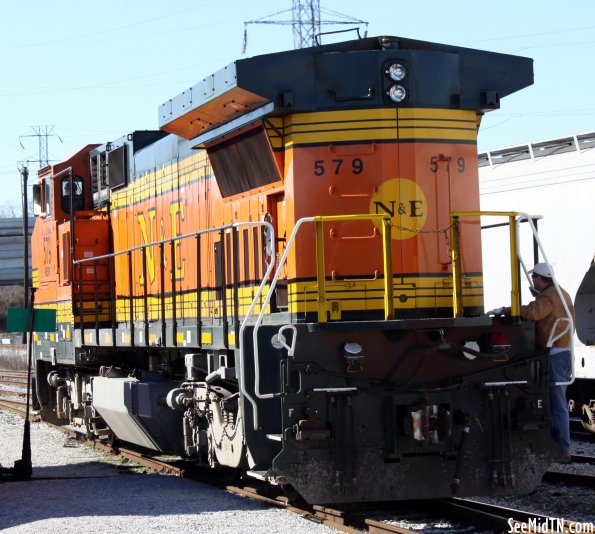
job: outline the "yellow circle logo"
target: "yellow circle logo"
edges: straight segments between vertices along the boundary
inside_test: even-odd
[[[370,214],[390,215],[392,222],[392,239],[401,240],[409,239],[424,228],[427,217],[427,204],[425,195],[421,188],[412,180],[404,178],[394,178],[382,183],[372,198],[370,205]]]

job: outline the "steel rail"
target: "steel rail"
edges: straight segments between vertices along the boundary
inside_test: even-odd
[[[282,488],[265,484],[260,486],[251,480],[249,485],[229,484],[211,472],[198,472],[191,466],[181,467],[129,448],[115,447],[103,441],[90,439],[85,435],[70,428],[50,424],[48,425],[63,432],[71,438],[96,449],[131,461],[156,473],[167,474],[190,478],[260,502],[267,505],[284,508],[291,512],[318,523],[328,525],[342,532],[353,534],[364,532],[371,534],[411,534],[419,530],[411,530],[369,517],[369,512],[361,512],[356,509],[343,509],[317,505],[310,505],[299,499],[293,499],[282,494]],[[425,511],[429,517],[437,514],[446,515],[449,519],[473,526],[506,531],[512,525],[530,525],[529,521],[545,524],[553,519],[536,513],[466,499],[455,498],[409,502],[410,507]],[[591,457],[575,455],[576,461],[593,461]],[[403,503],[380,503],[385,510],[392,510],[392,505]],[[576,523],[564,520],[563,525],[567,529]],[[568,482],[568,478],[560,478],[559,482]],[[575,475],[567,473],[558,473],[562,476]],[[16,412],[20,415],[24,415],[24,411]],[[4,403],[0,400],[0,409]],[[591,477],[591,485],[595,478]]]

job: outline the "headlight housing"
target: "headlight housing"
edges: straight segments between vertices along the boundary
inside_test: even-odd
[[[388,95],[391,100],[396,103],[400,103],[404,101],[407,96],[407,92],[405,88],[401,85],[396,84],[391,86],[388,91]]]
[[[407,71],[404,65],[400,63],[393,63],[386,69],[386,73],[392,80],[397,82],[402,80],[407,76]]]

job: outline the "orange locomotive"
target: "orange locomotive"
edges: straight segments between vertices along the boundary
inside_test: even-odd
[[[90,434],[107,436],[161,451],[169,451],[295,488],[306,500],[319,503],[530,492],[551,460],[545,355],[536,351],[532,324],[483,316],[482,277],[476,137],[482,113],[499,107],[499,99],[532,83],[532,62],[528,59],[394,37],[377,37],[239,60],[159,107],[160,131],[135,132],[108,144],[88,146],[62,163],[41,169],[35,193],[37,212],[33,251],[36,306],[57,308],[58,330],[34,341],[42,417],[84,426]]]

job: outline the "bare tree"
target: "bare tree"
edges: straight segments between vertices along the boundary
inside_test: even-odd
[[[0,217],[5,218],[20,218],[22,215],[22,208],[17,201],[7,201],[0,204]]]

